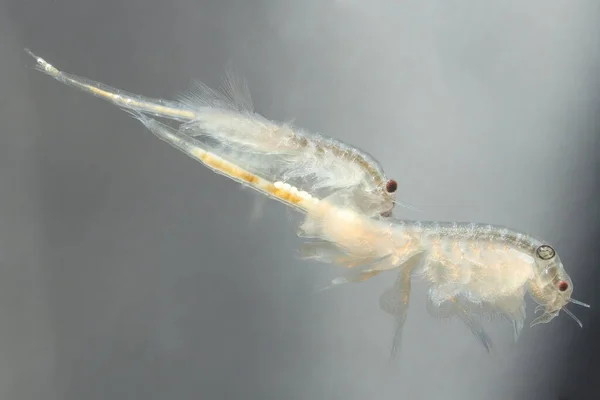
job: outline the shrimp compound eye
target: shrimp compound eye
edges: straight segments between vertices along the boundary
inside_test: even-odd
[[[563,280],[558,283],[558,290],[562,292],[566,291],[567,290],[569,286],[568,282],[567,282]]]
[[[555,251],[551,246],[547,245],[542,245],[537,248],[536,253],[539,258],[546,261],[552,259],[555,255]]]
[[[397,186],[398,186],[396,181],[392,179],[393,180],[389,180],[386,185],[386,191],[389,193],[393,193],[397,190]]]

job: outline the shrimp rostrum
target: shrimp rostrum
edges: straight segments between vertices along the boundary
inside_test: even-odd
[[[337,284],[362,281],[387,270],[399,270],[397,281],[380,298],[380,308],[397,318],[392,353],[398,348],[409,303],[412,277],[419,277],[429,285],[427,308],[432,315],[440,317],[457,317],[465,323],[489,352],[492,346],[491,340],[482,327],[478,317],[499,314],[512,321],[515,341],[519,336],[525,321],[525,293],[529,294],[538,305],[535,311],[543,313],[532,321],[531,326],[549,322],[562,311],[582,326],[578,318],[565,307],[569,303],[590,307],[572,298],[573,284],[554,248],[545,242],[525,234],[503,227],[486,224],[447,222],[426,222],[391,219],[386,221],[374,221],[351,210],[338,208],[309,213],[303,227],[303,234],[316,240],[305,246],[304,254],[308,258],[349,267],[349,272],[332,283]]]

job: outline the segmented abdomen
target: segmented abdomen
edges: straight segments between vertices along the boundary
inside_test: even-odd
[[[473,302],[493,302],[501,298],[523,292],[527,280],[532,276],[534,260],[525,250],[506,238],[517,237],[511,231],[487,226],[451,224],[447,226],[440,226],[423,229],[420,242],[429,254],[421,270],[422,277],[430,283],[438,301],[461,295]]]

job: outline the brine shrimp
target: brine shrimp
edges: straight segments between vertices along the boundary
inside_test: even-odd
[[[398,270],[398,277],[394,285],[385,291],[380,298],[380,308],[397,319],[392,350],[392,355],[397,351],[409,304],[412,279],[417,277],[429,285],[427,309],[431,315],[439,317],[456,317],[465,323],[473,334],[489,352],[492,348],[492,341],[479,322],[481,316],[501,315],[512,322],[515,342],[519,336],[525,321],[525,293],[529,295],[538,305],[534,313],[542,312],[529,326],[551,322],[562,311],[582,327],[581,321],[566,307],[569,303],[585,307],[590,306],[572,298],[573,284],[554,248],[549,244],[530,235],[500,226],[467,222],[430,222],[393,219],[382,221],[373,220],[352,210],[340,209],[327,211],[322,207],[307,214],[302,233],[316,241],[304,245],[306,258],[347,267],[349,272],[334,280],[332,285],[361,282],[385,271]]]
[[[206,149],[226,160],[235,162],[240,167],[274,181],[283,181],[311,194],[323,197],[335,192],[344,192],[346,196],[337,196],[338,200],[350,199],[361,208],[363,213],[375,217],[390,217],[395,204],[412,207],[397,200],[398,182],[388,178],[380,164],[369,154],[338,140],[304,130],[289,123],[272,121],[255,112],[252,99],[245,80],[230,70],[226,75],[220,92],[196,81],[191,89],[180,95],[177,101],[150,98],[126,92],[92,80],[61,71],[40,57],[25,49],[37,62],[36,69],[65,84],[110,102],[122,109],[159,118],[164,118],[181,123],[178,129],[181,133],[194,138]]]

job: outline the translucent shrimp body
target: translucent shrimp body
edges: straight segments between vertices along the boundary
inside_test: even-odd
[[[399,278],[380,297],[380,308],[397,318],[392,353],[397,351],[409,304],[412,278],[419,277],[429,285],[427,308],[431,314],[440,317],[457,317],[466,324],[487,350],[491,350],[492,342],[475,317],[481,314],[500,314],[512,321],[516,340],[523,327],[525,318],[525,293],[529,294],[543,312],[532,324],[547,323],[563,311],[582,325],[566,307],[567,302],[590,307],[572,298],[573,285],[554,249],[542,241],[504,227],[474,223],[426,222],[379,218],[379,214],[386,212],[387,197],[370,197],[386,178],[376,162],[362,153],[333,140],[307,134],[287,125],[274,123],[251,112],[245,97],[229,92],[230,101],[206,88],[181,103],[172,103],[135,96],[87,80],[62,73],[42,59],[36,57],[39,69],[58,80],[103,98],[128,111],[156,136],[216,172],[289,206],[306,215],[298,235],[310,239],[301,250],[302,257],[346,267],[347,273],[335,280],[333,284],[364,281],[385,271],[397,270]],[[185,122],[181,128],[175,129],[147,115],[159,116]],[[295,187],[293,180],[304,183],[306,187]]]
[[[371,216],[390,216],[396,200],[397,183],[387,178],[379,163],[366,153],[343,142],[301,129],[290,124],[270,120],[255,112],[250,94],[244,80],[232,73],[227,74],[221,91],[216,91],[198,82],[186,93],[181,95],[179,101],[170,101],[148,98],[130,93],[81,77],[61,71],[43,59],[26,49],[27,53],[36,59],[38,70],[65,84],[103,99],[125,110],[180,122],[179,132],[197,139],[202,146],[225,160],[232,161],[246,170],[274,181],[283,181],[315,195],[324,196],[341,190],[359,206],[362,212]]]
[[[361,196],[360,206],[363,212],[372,215],[386,214],[392,209],[395,199],[396,183],[388,179],[379,163],[371,156],[338,140],[307,131],[291,124],[272,121],[254,112],[251,97],[245,82],[230,72],[226,77],[221,93],[198,82],[188,93],[181,96],[181,102],[185,107],[195,110],[196,118],[182,125],[181,132],[200,140],[214,152],[234,160],[254,172],[273,179],[280,179],[316,195],[325,196],[335,191],[345,190],[355,201]]]
[[[515,341],[523,328],[525,317],[525,293],[540,305],[535,311],[543,310],[543,314],[534,320],[531,325],[549,322],[563,311],[581,325],[580,321],[565,307],[568,302],[590,307],[571,298],[573,285],[558,256],[551,246],[526,234],[503,227],[486,224],[447,222],[430,222],[399,220],[378,221],[364,217],[354,211],[346,209],[327,209],[325,201],[321,207],[308,215],[303,227],[303,235],[317,240],[304,246],[303,254],[308,258],[351,268],[348,273],[332,282],[336,284],[362,281],[387,270],[398,269],[399,273],[396,283],[380,297],[381,309],[397,317],[397,324],[393,352],[397,350],[409,302],[412,276],[419,277],[429,285],[427,309],[433,315],[443,317],[457,317],[467,324],[473,333],[489,352],[492,342],[475,317],[484,314],[500,314],[513,322]]]

